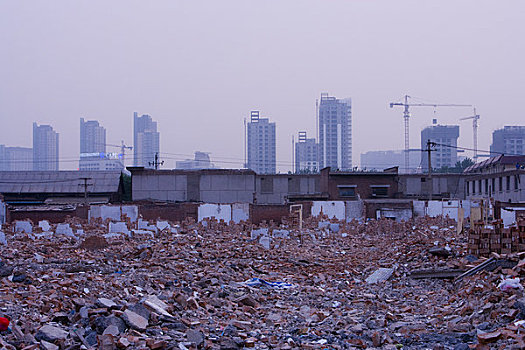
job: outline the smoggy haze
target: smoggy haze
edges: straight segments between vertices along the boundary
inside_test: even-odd
[[[61,169],[77,169],[79,149],[79,118],[96,119],[107,129],[107,142],[117,144],[122,138],[131,145],[133,111],[150,114],[158,122],[161,135],[161,152],[178,153],[165,161],[168,168],[173,168],[176,160],[192,157],[194,150],[209,151],[213,162],[221,166],[240,166],[243,158],[243,120],[254,108],[277,123],[277,169],[288,170],[291,159],[291,135],[306,129],[312,137],[315,132],[315,101],[322,91],[341,98],[352,97],[354,165],[359,161],[359,154],[368,150],[403,149],[402,109],[389,109],[388,102],[399,101],[406,93],[433,102],[475,104],[480,115],[479,149],[489,149],[492,130],[510,124],[524,124],[525,63],[525,1],[396,1],[306,0],[256,1],[241,0],[211,1],[4,1],[0,3],[0,145],[32,147],[32,122],[51,124],[60,135]],[[419,147],[420,130],[435,118],[432,108],[412,109],[411,147]],[[460,117],[471,115],[471,109],[438,109],[436,116],[441,123],[458,123]],[[461,122],[459,146],[472,147],[471,121]],[[219,162],[226,158],[239,164]]]

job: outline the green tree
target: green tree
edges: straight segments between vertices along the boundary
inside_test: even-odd
[[[474,164],[473,160],[469,158],[466,158],[462,161],[457,161],[454,167],[443,166],[445,167],[434,169],[433,168],[433,172],[438,173],[461,173],[468,167]]]

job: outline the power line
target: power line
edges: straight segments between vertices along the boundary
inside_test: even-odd
[[[480,149],[476,150],[479,152],[490,154],[510,155],[511,156],[523,156],[523,154],[518,154],[499,152],[495,151],[479,150]],[[463,150],[474,151],[474,149],[465,147],[456,146],[444,144],[437,143],[433,143],[434,145]]]
[[[2,184],[33,184],[52,183],[70,182],[82,180],[84,178],[75,178],[73,179],[53,180],[44,180],[24,181],[4,181],[0,180],[1,185]]]

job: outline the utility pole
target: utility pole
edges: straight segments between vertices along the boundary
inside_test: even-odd
[[[88,188],[89,186],[93,186],[93,184],[89,184],[88,181],[89,180],[93,179],[88,177],[87,177],[83,177],[79,179],[84,181],[84,183],[79,185],[84,187],[84,204],[87,205],[88,203],[87,199],[88,195]]]
[[[431,155],[431,151],[433,151],[430,146],[435,146],[435,142],[431,142],[428,138],[427,143],[427,147],[426,152],[427,150],[428,164],[428,174],[427,179],[429,191],[429,199],[427,200],[431,201],[432,199],[433,184],[432,183],[432,174]]]
[[[155,155],[154,161],[149,163],[150,166],[154,166],[156,171],[157,170],[158,170],[159,165],[163,165],[164,163],[164,161],[159,161],[158,152],[156,152]]]

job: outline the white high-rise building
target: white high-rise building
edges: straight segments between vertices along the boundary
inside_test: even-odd
[[[160,134],[157,130],[157,123],[152,120],[151,116],[147,115],[143,115],[139,117],[137,112],[134,112],[134,166],[152,167],[155,160],[155,154],[160,153]]]
[[[50,125],[39,125],[35,122],[33,125],[33,170],[38,171],[59,171],[59,134],[55,132]]]
[[[330,167],[334,170],[348,170],[352,168],[352,134],[351,99],[339,99],[330,96],[326,93],[322,93],[319,108],[319,133],[318,137],[319,143],[319,162],[320,168]]]
[[[318,145],[316,142],[315,138],[307,138],[307,134],[304,130],[298,133],[298,140],[295,144],[295,173],[312,172],[319,172],[318,157]]]
[[[275,123],[271,123],[268,118],[259,118],[259,111],[252,111],[250,117],[250,121],[247,125],[247,168],[254,170],[257,174],[272,174],[276,173],[276,127]]]

